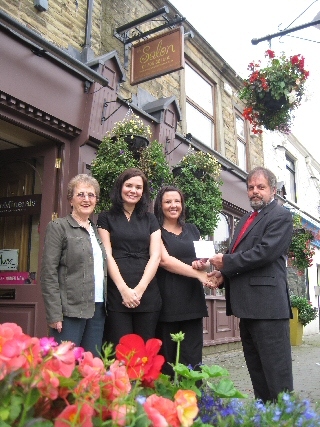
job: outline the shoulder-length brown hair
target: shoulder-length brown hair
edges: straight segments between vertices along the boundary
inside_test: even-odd
[[[121,193],[124,182],[134,177],[139,176],[142,178],[143,184],[143,191],[142,196],[138,203],[136,204],[135,209],[139,217],[143,216],[148,210],[150,202],[150,193],[147,179],[144,173],[140,169],[136,168],[129,168],[122,172],[118,177],[115,182],[112,190],[110,195],[111,203],[112,203],[111,207],[110,212],[114,214],[119,213],[123,211],[123,201]]]
[[[178,218],[178,221],[179,225],[183,226],[185,222],[185,205],[184,196],[181,190],[178,188],[174,186],[163,186],[159,191],[155,200],[154,209],[154,213],[157,218],[160,225],[162,226],[164,221],[164,216],[162,208],[162,200],[165,193],[173,191],[178,192],[181,198],[181,204],[182,210]]]

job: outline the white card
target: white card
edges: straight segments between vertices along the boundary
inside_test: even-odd
[[[200,240],[198,241],[193,241],[197,258],[208,258],[212,257],[215,253],[213,241]]]

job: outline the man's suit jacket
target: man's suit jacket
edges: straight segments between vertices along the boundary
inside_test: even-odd
[[[293,226],[291,213],[275,200],[262,209],[247,230],[233,253],[226,253],[223,257],[224,266],[221,271],[225,279],[227,310],[227,315],[234,315],[239,318],[264,319],[279,319],[292,318],[287,281],[286,256],[291,240]],[[230,247],[230,252],[244,223],[250,214],[246,214],[241,219],[235,231]]]

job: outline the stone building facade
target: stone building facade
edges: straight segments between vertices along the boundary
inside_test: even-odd
[[[169,162],[174,167],[191,145],[196,149],[212,153],[221,164],[222,192],[224,209],[217,229],[209,236],[223,247],[228,244],[236,223],[249,208],[246,193],[245,179],[248,170],[264,163],[262,137],[252,135],[242,116],[243,106],[237,97],[237,92],[242,86],[242,81],[216,50],[201,35],[168,1],[152,0],[127,1],[113,0],[56,0],[15,0],[11,2],[0,0],[0,145],[2,162],[0,198],[3,203],[9,203],[9,199],[20,203],[23,198],[39,196],[41,201],[36,212],[2,212],[0,219],[0,250],[19,250],[19,261],[16,276],[32,272],[35,279],[23,286],[6,278],[8,273],[3,274],[0,285],[0,321],[14,321],[20,323],[28,334],[41,336],[46,333],[43,306],[38,280],[45,227],[52,217],[67,215],[66,186],[71,177],[78,173],[90,173],[90,165],[106,132],[131,109],[152,127],[153,137],[162,143]],[[131,45],[122,41],[135,37],[135,43],[149,38],[143,34],[162,35],[169,29],[182,25],[184,29],[184,68],[135,85],[130,84]],[[239,341],[237,319],[225,317],[223,295],[209,294],[207,300],[210,316],[204,322],[205,345]],[[158,18],[146,20],[121,33],[118,28],[164,8],[164,12]],[[166,24],[168,28],[156,29]]]

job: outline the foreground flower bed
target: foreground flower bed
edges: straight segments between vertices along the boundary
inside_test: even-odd
[[[212,425],[223,426],[320,426],[320,416],[311,410],[307,402],[301,401],[293,395],[285,394],[279,396],[279,402],[265,406],[260,401],[244,400],[245,396],[236,390],[225,369],[215,365],[211,367],[204,365],[196,371],[177,362],[174,367],[175,376],[173,380],[159,372],[165,360],[158,354],[161,344],[161,340],[151,339],[145,343],[140,336],[132,334],[124,336],[113,354],[110,346],[104,347],[104,357],[99,359],[68,341],[58,345],[50,338],[39,339],[24,334],[18,325],[11,323],[0,324],[0,427],[97,427],[101,426],[164,427],[203,427]],[[178,343],[178,358],[179,356],[179,344],[183,337],[181,333],[172,336]]]

